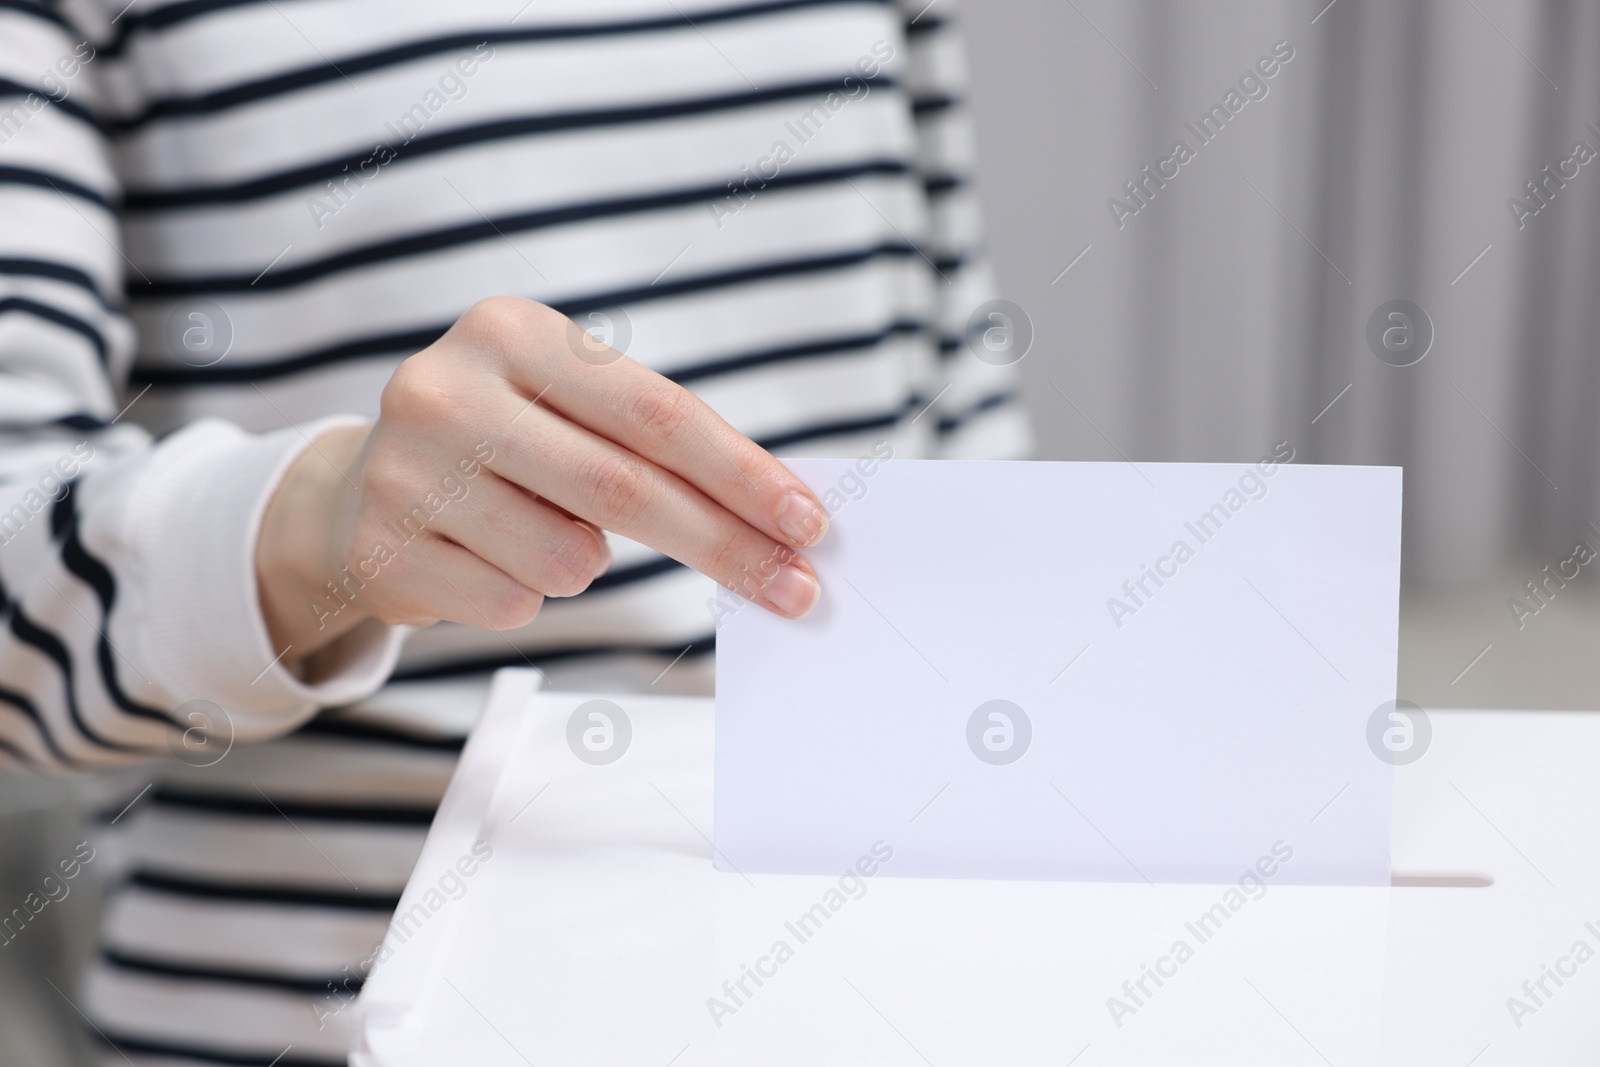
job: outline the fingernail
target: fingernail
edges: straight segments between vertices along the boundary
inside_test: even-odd
[[[792,543],[804,547],[817,543],[826,532],[828,525],[826,513],[810,498],[798,492],[790,492],[784,498],[778,511],[777,522],[780,528]]]
[[[820,587],[815,578],[797,567],[786,565],[779,568],[778,572],[764,590],[764,598],[783,615],[796,619],[804,617],[813,609],[820,596]]]
[[[597,578],[608,570],[613,561],[613,553],[606,537],[602,534],[599,540],[601,550],[601,559],[596,569],[595,576]]]

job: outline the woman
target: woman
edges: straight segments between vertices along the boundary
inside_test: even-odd
[[[494,667],[536,663],[558,687],[705,691],[713,628],[704,573],[783,616],[803,616],[823,593],[802,555],[827,529],[819,501],[770,454],[1010,457],[1027,444],[1009,370],[972,356],[963,337],[990,295],[968,169],[973,155],[948,9],[856,0],[670,1],[185,0],[169,3],[0,1],[0,404],[8,435],[0,511],[0,752],[12,762],[86,772],[117,785],[92,833],[118,874],[83,1004],[112,1062],[342,1064],[348,1000],[384,930]]]

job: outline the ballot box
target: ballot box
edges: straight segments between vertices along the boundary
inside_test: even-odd
[[[499,673],[358,1004],[352,1063],[359,1067],[550,1064],[974,1065],[1270,1064],[1557,1065],[1600,1063],[1600,713],[1428,711],[1426,752],[1396,767],[1391,886],[1279,885],[1287,841],[1231,881],[1197,885],[896,876],[892,832],[863,843],[860,856],[833,874],[777,875],[718,868],[713,845],[713,703],[701,699],[541,692],[537,672]]]

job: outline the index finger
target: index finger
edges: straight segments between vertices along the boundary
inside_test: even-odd
[[[778,460],[722,419],[711,407],[688,390],[634,360],[598,342],[570,320],[564,319],[563,345],[530,359],[512,360],[513,382],[560,414],[684,479],[753,527],[797,548],[816,544],[827,531],[828,514],[806,485]]]

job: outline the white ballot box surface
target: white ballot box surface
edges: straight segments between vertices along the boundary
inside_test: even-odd
[[[465,752],[358,1008],[355,1067],[554,1064],[733,1065],[1003,1065],[1246,1064],[1562,1065],[1600,1063],[1600,794],[1592,764],[1600,746],[1600,715],[1565,713],[1432,712],[1423,756],[1395,770],[1394,887],[1293,885],[1279,878],[1296,860],[1264,845],[1259,861],[1226,883],[1204,885],[896,877],[893,833],[868,842],[834,875],[780,875],[717,869],[713,862],[711,701],[538,692],[534,671],[504,671]]]

